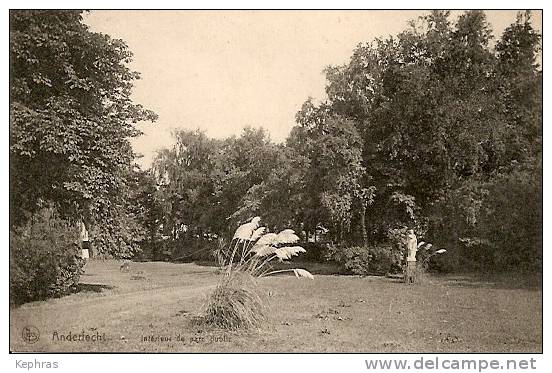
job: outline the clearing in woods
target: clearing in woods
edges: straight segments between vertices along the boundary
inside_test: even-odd
[[[324,274],[323,266],[305,263],[304,267],[316,273],[314,281],[286,276],[259,279],[267,308],[267,321],[259,331],[233,332],[197,326],[192,319],[200,312],[206,298],[217,282],[216,267],[189,263],[181,264],[158,262],[132,263],[129,272],[119,271],[120,262],[91,260],[86,266],[79,293],[57,299],[29,303],[10,310],[10,347],[12,351],[87,352],[105,351],[114,352],[383,352],[542,352],[542,286],[539,274],[529,275],[480,276],[462,275],[432,276],[423,284],[408,286],[394,279],[375,277],[339,276]],[[22,331],[30,325],[41,334],[36,342],[31,343],[22,336]],[[98,337],[101,341],[79,340],[80,336]],[[74,341],[63,341],[61,336],[69,335]]]

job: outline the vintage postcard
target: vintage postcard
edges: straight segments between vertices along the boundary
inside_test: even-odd
[[[14,9],[9,12],[10,103],[9,184],[10,352],[205,353],[543,353],[543,107],[542,10],[52,10]],[[510,361],[500,369],[524,369],[534,361]],[[366,361],[368,369],[385,369],[380,360]]]

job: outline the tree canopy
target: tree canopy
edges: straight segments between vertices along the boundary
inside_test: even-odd
[[[530,208],[537,211],[541,193],[542,99],[542,73],[536,61],[540,46],[540,35],[532,28],[530,12],[521,13],[496,41],[483,11],[467,11],[454,22],[447,11],[434,11],[414,21],[398,35],[358,45],[347,64],[327,67],[327,101],[316,104],[309,98],[296,116],[297,124],[284,144],[271,144],[261,131],[247,129],[241,137],[215,141],[208,162],[200,167],[209,196],[196,206],[204,214],[213,214],[194,221],[220,222],[210,228],[221,234],[226,222],[259,215],[279,229],[289,227],[313,232],[319,224],[330,228],[332,239],[338,242],[384,242],[392,230],[408,226],[437,243],[449,248],[453,256],[469,250],[465,242],[491,242],[498,247],[516,239],[487,219],[494,214],[504,220],[497,223],[504,227],[514,224],[503,214],[497,193],[525,201],[531,198],[521,190],[536,194]],[[528,212],[517,233],[531,238],[531,254],[526,254],[538,262],[540,217]],[[510,244],[508,257],[526,249],[522,244]],[[206,206],[218,206],[211,211]]]
[[[10,12],[10,64],[11,72],[10,93],[11,97],[10,110],[10,216],[12,224],[21,224],[39,208],[47,204],[54,204],[63,215],[74,220],[82,218],[105,239],[106,250],[119,250],[122,241],[128,243],[133,230],[127,222],[133,219],[127,212],[128,178],[133,172],[134,156],[129,139],[140,134],[135,125],[138,121],[152,121],[157,118],[154,113],[133,102],[130,97],[133,83],[140,75],[127,67],[133,56],[124,42],[99,33],[92,32],[83,24],[81,11],[59,11],[15,10]]]

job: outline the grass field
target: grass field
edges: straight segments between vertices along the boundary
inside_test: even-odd
[[[207,265],[166,263],[160,262],[132,263],[129,273],[119,271],[120,263],[115,261],[90,261],[85,268],[80,292],[63,298],[26,304],[10,310],[10,346],[12,351],[89,352],[103,351],[128,352],[542,352],[542,286],[538,275],[494,276],[451,275],[430,277],[422,284],[408,286],[395,279],[380,277],[364,277],[318,274],[314,281],[285,276],[260,279],[260,284],[267,306],[268,322],[259,330],[244,332],[229,332],[197,326],[193,321],[217,280],[216,268]],[[60,335],[77,334],[100,336],[102,341],[62,341]],[[40,332],[39,340],[31,344],[22,339],[22,330],[30,325]],[[325,273],[321,265],[304,266],[316,273]]]

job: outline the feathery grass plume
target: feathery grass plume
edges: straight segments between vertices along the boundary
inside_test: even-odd
[[[424,241],[420,241],[417,246],[418,250],[419,249],[426,243]]]
[[[262,257],[274,254],[277,248],[269,245],[263,245],[258,247],[254,246],[251,251],[256,255],[254,256]]]
[[[296,277],[300,278],[301,277],[310,278],[308,279],[314,280],[314,276],[309,272],[307,270],[296,268],[292,269],[288,269],[272,271],[265,274],[263,274],[259,277],[262,277],[275,274],[288,272],[292,272],[294,273]]]
[[[232,266],[234,262],[234,258],[241,248],[241,254],[238,258],[241,265],[249,254],[250,248],[249,243],[251,240],[252,235],[253,235],[259,226],[260,221],[260,217],[256,216],[257,217],[252,218],[250,222],[243,224],[237,228],[231,242],[235,241],[233,249],[228,262],[227,272],[230,272]]]
[[[295,243],[299,241],[299,237],[295,234],[294,230],[290,229],[286,229],[278,233],[276,239],[278,244],[288,244]]]
[[[265,234],[259,238],[255,245],[256,246],[272,245],[273,244],[277,242],[277,237],[279,236],[275,233],[267,233]]]
[[[237,229],[234,234],[233,239],[244,240],[251,240],[252,236],[259,226],[260,221],[260,217],[256,217],[252,218],[250,222],[243,224],[239,227]]]
[[[258,227],[253,233],[250,238],[251,241],[255,241],[257,240],[265,233],[266,229],[265,227]]]
[[[297,255],[302,252],[306,252],[305,249],[299,246],[296,246],[292,247],[287,247],[277,248],[274,253],[275,253],[278,258],[282,260],[291,259],[292,257]]]
[[[292,246],[290,247],[285,247],[284,249],[289,252],[292,256],[296,256],[300,253],[303,253],[307,251],[302,247],[300,246]]]
[[[233,240],[237,239],[240,240],[249,240],[254,230],[256,229],[253,223],[249,222],[251,223],[246,223],[238,227],[232,239]]]
[[[274,253],[278,259],[279,259],[282,261],[287,259],[291,259],[291,257],[290,253],[285,250],[285,248],[277,248]]]
[[[436,251],[435,254],[441,254],[446,252],[448,250],[444,249],[440,249]]]
[[[303,269],[295,269],[293,270],[296,277],[304,277],[314,280],[314,276],[309,272]]]

